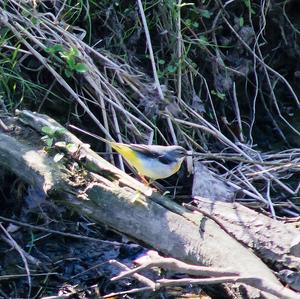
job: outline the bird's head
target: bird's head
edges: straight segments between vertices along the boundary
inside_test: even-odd
[[[173,157],[175,160],[180,161],[180,160],[182,161],[188,154],[187,150],[180,146],[170,146],[169,151],[168,153],[169,157]]]

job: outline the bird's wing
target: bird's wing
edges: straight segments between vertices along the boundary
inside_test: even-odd
[[[171,163],[173,161],[167,151],[166,151],[164,146],[154,145],[133,144],[132,144],[130,144],[130,147],[134,150],[135,150],[141,154],[148,155],[146,156],[155,159],[157,159],[162,163],[167,165]]]

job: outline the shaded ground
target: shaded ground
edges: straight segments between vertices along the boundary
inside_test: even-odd
[[[19,223],[2,222],[3,227],[26,254],[31,277],[30,282],[30,289],[21,253],[14,249],[3,239],[0,245],[0,251],[3,253],[0,258],[2,276],[12,275],[0,281],[0,296],[4,298],[26,298],[30,294],[30,298],[39,298],[55,294],[64,295],[73,298],[97,298],[101,295],[125,291],[144,286],[132,278],[127,278],[111,283],[109,279],[120,273],[121,269],[116,265],[109,262],[115,260],[129,267],[133,266],[134,260],[145,254],[146,249],[114,233],[92,223],[76,214],[72,215],[62,207],[53,203],[50,199],[41,199],[29,186],[24,186],[22,182],[13,176],[5,175],[3,184],[15,184],[19,194],[9,193],[5,196],[5,201],[1,199],[3,210],[1,214],[13,219],[18,219]],[[146,292],[124,296],[128,298],[159,298],[163,296],[168,299],[186,294],[196,294],[201,290],[197,287],[175,288],[161,289],[158,293]],[[153,271],[145,270],[144,274],[151,279],[185,277],[165,272],[161,273],[158,269]],[[58,233],[73,234],[73,237],[62,236]],[[32,227],[21,226],[31,223]],[[58,232],[56,233],[46,230],[51,229]]]
[[[61,232],[65,232],[77,235],[78,239],[44,231],[35,230],[30,228],[3,222],[2,224],[22,249],[26,251],[33,259],[29,263],[31,278],[31,298],[39,297],[54,294],[67,294],[75,292],[74,296],[82,298],[97,296],[97,291],[101,294],[126,290],[137,284],[131,278],[115,283],[110,283],[108,279],[121,271],[115,266],[108,264],[109,260],[116,259],[122,263],[130,265],[137,256],[145,251],[143,248],[130,242],[123,242],[122,238],[112,232],[96,226],[85,219],[72,215],[62,207],[56,205],[49,199],[40,198],[30,187],[24,186],[16,177],[5,175],[3,185],[14,184],[16,192],[7,192],[5,198],[1,198],[2,215],[10,218],[15,218],[24,223],[30,224],[36,227],[47,228]],[[14,298],[27,297],[29,288],[24,269],[24,264],[19,253],[2,240],[0,249],[2,253],[0,260],[3,275],[10,273],[14,275],[23,274],[23,278],[13,277],[0,282],[1,296]],[[119,241],[114,244],[101,243],[101,239]],[[84,237],[92,237],[85,241]]]

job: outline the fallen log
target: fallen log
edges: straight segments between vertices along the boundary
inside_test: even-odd
[[[264,261],[271,263],[276,266],[278,270],[285,268],[300,270],[300,230],[293,223],[284,223],[247,208],[238,203],[229,203],[213,201],[205,198],[195,197],[196,203],[201,212],[209,213],[212,217],[216,217],[219,224],[230,234],[249,248],[254,249]]]
[[[188,263],[216,267],[237,272],[243,277],[249,277],[248,282],[239,285],[240,290],[245,290],[248,298],[257,298],[261,292],[268,298],[300,298],[295,292],[283,287],[271,271],[261,260],[245,247],[238,242],[211,219],[200,214],[197,215],[180,206],[155,192],[116,168],[97,155],[71,133],[65,130],[53,120],[45,116],[27,111],[22,111],[17,114],[20,120],[41,133],[43,127],[50,127],[55,131],[59,132],[59,145],[58,150],[63,150],[69,154],[57,164],[43,149],[43,145],[36,142],[31,142],[31,139],[37,141],[40,137],[28,139],[15,131],[8,133],[0,133],[0,165],[11,171],[28,183],[38,188],[54,198],[59,198],[62,204],[73,210],[109,227],[167,255]],[[71,174],[66,165],[73,159],[78,161],[88,172],[83,182],[79,184],[74,181],[76,175],[80,176],[80,172]],[[262,288],[265,282],[274,286],[272,293],[268,288]],[[20,133],[27,130],[22,125],[18,124]],[[71,142],[76,147],[76,151],[70,149]],[[238,281],[228,279],[232,283]]]

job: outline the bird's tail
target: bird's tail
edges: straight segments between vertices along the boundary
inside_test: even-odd
[[[92,133],[84,130],[73,125],[69,125],[70,128],[75,129],[75,130],[87,135],[88,135],[102,141],[103,142],[111,145],[115,143],[112,139],[111,141],[106,139],[102,137]]]

